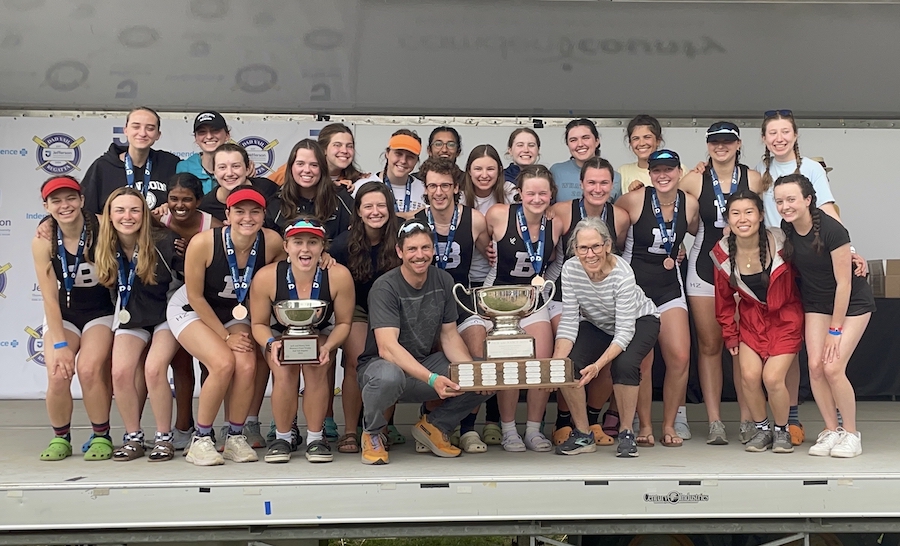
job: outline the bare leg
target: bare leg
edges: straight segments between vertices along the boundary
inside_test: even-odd
[[[715,317],[715,297],[691,296],[689,300],[691,312],[697,332],[698,342],[698,367],[701,390],[710,423],[721,420],[720,408],[723,385],[722,356],[723,344],[721,327]]]
[[[663,391],[664,410],[663,433],[677,438],[674,428],[674,423],[678,407],[684,404],[685,400],[688,372],[690,344],[690,336],[687,312],[680,308],[673,308],[662,313],[659,337],[659,343],[666,365],[666,372]]]
[[[193,412],[193,397],[195,382],[193,362],[193,357],[179,345],[179,349],[171,361],[175,391],[175,405],[176,409],[175,428],[184,431],[190,430]],[[153,390],[150,386],[148,381],[148,390]],[[151,405],[153,403],[151,394]]]
[[[342,385],[342,405],[344,413],[345,427],[345,434],[356,434],[362,407],[362,399],[357,374],[358,357],[364,349],[369,324],[365,322],[352,322],[350,333],[344,345],[344,379]]]

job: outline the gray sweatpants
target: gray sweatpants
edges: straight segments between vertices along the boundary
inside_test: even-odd
[[[364,409],[363,416],[363,427],[366,432],[377,433],[388,424],[383,413],[396,402],[413,402],[420,403],[439,399],[437,392],[426,383],[409,376],[397,365],[384,359],[376,357],[358,368],[358,379],[362,395]],[[427,421],[443,432],[450,434],[463,418],[488,397],[474,392],[467,392],[458,396],[446,399],[442,404],[428,415]],[[427,357],[420,363],[432,372],[447,376],[449,372],[449,361],[441,351]]]

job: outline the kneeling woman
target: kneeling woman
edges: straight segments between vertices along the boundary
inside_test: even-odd
[[[584,388],[609,364],[620,415],[617,457],[638,457],[635,433],[630,429],[636,408],[640,383],[642,361],[651,353],[659,335],[660,315],[656,307],[637,284],[631,267],[624,259],[613,254],[613,241],[605,221],[596,217],[588,217],[578,222],[572,232],[568,251],[576,256],[565,262],[562,272],[563,311],[556,337],[553,358],[571,357],[576,374],[580,373],[580,383],[577,387],[560,389],[569,406],[574,429],[567,440],[555,449],[557,454],[572,455],[596,450],[595,440],[588,423]]]
[[[112,455],[115,461],[128,461],[144,456],[144,435],[140,425],[143,397],[135,386],[139,373],[146,373],[151,404],[157,424],[154,448],[150,455],[149,461],[166,461],[174,457],[172,425],[172,395],[167,376],[169,364],[180,346],[169,329],[166,319],[167,297],[170,290],[181,284],[182,259],[176,255],[174,232],[161,229],[154,231],[149,210],[140,192],[132,188],[122,187],[112,192],[105,205],[100,225],[96,254],[98,278],[101,284],[117,290],[118,297],[112,358],[112,372],[115,401],[125,426],[125,443]],[[144,349],[149,343],[150,347],[144,359]]]
[[[85,460],[105,460],[112,456],[112,444],[109,434],[109,419],[111,394],[107,379],[109,371],[106,367],[113,339],[111,330],[114,308],[107,288],[98,283],[95,268],[95,241],[98,228],[95,215],[84,212],[84,199],[79,183],[71,177],[59,176],[46,181],[41,188],[41,195],[50,218],[47,223],[55,238],[35,237],[31,243],[36,275],[43,301],[44,313],[43,337],[44,357],[48,379],[46,402],[49,419],[55,435],[39,458],[44,461],[62,460],[72,455],[70,428],[73,406],[71,383],[77,371],[83,394],[84,405],[92,425],[94,435],[84,456]]]
[[[271,463],[289,462],[291,456],[292,422],[297,414],[299,376],[302,368],[304,382],[303,411],[308,428],[306,458],[311,462],[331,462],[333,457],[330,446],[323,434],[323,427],[330,400],[329,370],[333,365],[330,354],[343,344],[349,334],[355,305],[354,283],[348,268],[336,263],[326,270],[319,268],[320,259],[325,249],[326,231],[323,225],[315,219],[303,218],[286,227],[284,246],[288,256],[287,260],[268,265],[257,274],[251,288],[251,311],[253,335],[257,343],[265,347],[266,355],[273,380],[272,405],[276,427],[276,439],[269,447],[264,461]],[[273,339],[271,326],[272,306],[275,302],[300,299],[322,300],[328,304],[320,330],[318,364],[298,365],[282,365],[278,357],[281,341]]]
[[[770,448],[776,453],[793,453],[788,423],[790,401],[785,379],[792,362],[802,344],[803,313],[793,267],[783,259],[784,233],[778,228],[765,228],[762,199],[755,193],[745,188],[731,195],[726,203],[726,218],[731,232],[713,247],[711,253],[715,267],[714,273],[716,318],[721,326],[725,343],[732,356],[738,359],[742,382],[741,387],[756,427],[755,433],[746,445],[745,451],[760,452]],[[774,432],[770,426],[766,411],[766,392],[774,419]],[[740,318],[739,323],[735,318],[736,307]],[[735,293],[740,300],[736,304]]]
[[[168,323],[174,335],[187,351],[208,367],[210,373],[200,392],[196,434],[186,455],[187,461],[199,466],[223,465],[223,458],[218,452],[211,437],[213,421],[227,393],[229,427],[223,457],[238,462],[249,462],[259,460],[243,434],[243,426],[252,400],[258,348],[251,336],[247,307],[249,290],[254,273],[266,265],[283,257],[282,240],[278,234],[262,227],[266,203],[264,197],[253,188],[238,186],[226,198],[226,215],[230,225],[200,233],[191,240],[185,257],[185,285],[172,296],[167,309]]]

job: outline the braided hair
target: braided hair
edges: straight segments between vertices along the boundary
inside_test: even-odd
[[[759,249],[759,257],[762,268],[762,272],[761,279],[764,286],[768,286],[769,280],[769,274],[766,264],[768,260],[768,238],[763,211],[763,204],[762,200],[756,193],[749,190],[741,190],[730,195],[727,200],[726,205],[726,214],[730,215],[730,211],[736,202],[744,200],[752,201],[758,210],[760,219],[759,228],[757,233]],[[727,239],[729,255],[729,261],[731,268],[729,283],[731,287],[737,288],[737,274],[736,255],[737,251],[736,236],[734,230],[731,230]]]
[[[763,188],[763,192],[767,191],[773,184],[773,179],[770,173],[770,168],[773,160],[774,159],[767,145],[763,157],[765,171],[762,175],[761,180]],[[798,128],[792,114],[786,115],[780,112],[772,116],[766,118],[763,122],[761,131],[763,139],[765,138],[767,127],[770,121],[782,119],[789,121],[795,134],[798,134]],[[793,174],[799,174],[802,161],[799,146],[799,141],[795,140],[793,148],[793,152],[795,156],[796,167]]]
[[[798,185],[804,198],[810,197],[809,210],[811,216],[813,237],[812,245],[813,249],[817,254],[821,254],[824,250],[825,246],[820,234],[821,228],[821,211],[817,206],[815,190],[810,180],[802,174],[796,173],[779,177],[774,183],[774,187],[792,183]],[[782,230],[785,232],[786,238],[783,249],[782,255],[785,261],[791,261],[793,256],[794,250],[791,240],[791,236],[796,233],[795,229],[792,223],[782,221]]]

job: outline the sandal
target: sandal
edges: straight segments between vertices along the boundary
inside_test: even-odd
[[[611,410],[609,410],[603,414],[602,421],[603,421],[602,428],[603,433],[610,437],[615,438],[618,436],[619,430],[620,420],[618,412]]]
[[[662,440],[662,445],[666,447],[682,447],[683,443],[683,439],[676,434],[670,434],[666,433]]]
[[[63,437],[56,437],[51,440],[49,445],[40,455],[40,460],[45,461],[58,461],[63,460],[73,454],[71,443]]]
[[[113,453],[113,444],[109,438],[101,436],[94,436],[90,443],[88,450],[84,454],[84,459],[87,461],[107,460],[111,458]]]
[[[112,457],[114,461],[122,462],[123,461],[130,461],[144,456],[145,452],[143,447],[142,442],[132,440],[127,442],[114,452]]]
[[[501,441],[501,444],[504,450],[508,452],[522,452],[526,451],[526,446],[522,438],[515,430],[507,434],[503,434]]]
[[[148,456],[148,460],[151,462],[158,462],[171,460],[174,458],[175,450],[173,442],[163,441],[156,441]]]
[[[553,450],[553,445],[550,440],[545,437],[540,431],[533,431],[531,432],[526,432],[524,442],[527,449],[538,452],[548,452]]]
[[[482,439],[486,445],[500,445],[502,440],[502,431],[499,425],[495,423],[488,423],[483,427],[482,434]]]
[[[359,443],[357,434],[353,433],[347,433],[339,438],[337,445],[339,453],[359,453]]]
[[[651,433],[645,436],[637,436],[635,440],[638,447],[651,448],[655,446],[655,440],[654,435]]]

